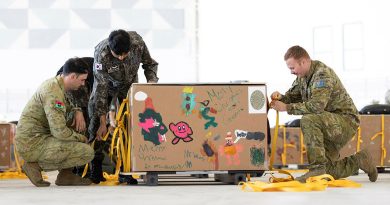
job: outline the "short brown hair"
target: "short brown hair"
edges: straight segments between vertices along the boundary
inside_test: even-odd
[[[285,61],[290,58],[293,58],[297,60],[302,58],[306,58],[310,59],[310,57],[306,50],[303,48],[297,45],[295,46],[293,46],[288,49],[284,56],[284,59]]]

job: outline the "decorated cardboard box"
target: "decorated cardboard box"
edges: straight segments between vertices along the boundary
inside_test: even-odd
[[[360,132],[358,129],[358,133],[344,146],[340,151],[340,159],[344,159],[342,158],[347,157],[353,155],[357,152],[358,142],[358,134]]]
[[[304,147],[302,147],[301,141],[303,136],[301,135],[301,131],[299,127],[288,127],[280,126],[278,130],[277,146],[274,161],[274,165],[279,166],[285,166],[293,164],[296,165],[307,165],[307,159]],[[271,128],[271,145],[274,138],[274,134],[275,128]]]
[[[135,172],[152,171],[218,171],[241,170],[267,170],[267,143],[266,84],[257,84],[133,84],[129,92],[130,108],[131,112],[129,133],[131,140],[131,171]]]
[[[360,144],[361,149],[367,148],[371,154],[373,158],[374,163],[379,167],[383,167],[390,166],[390,158],[387,152],[390,151],[390,115],[360,115],[361,122],[360,126],[361,136],[361,146]]]
[[[386,167],[390,166],[390,158],[387,154],[387,151],[390,150],[390,115],[360,115],[360,126],[357,133],[340,151],[340,159],[354,154],[358,151],[367,148],[371,154],[374,162],[377,167]],[[285,127],[287,128],[280,127],[279,132],[275,157],[274,165],[287,165],[292,164],[307,165],[307,160],[306,155],[301,156],[299,151],[301,143],[297,143],[298,136],[302,137],[300,134],[300,128]],[[274,133],[274,127],[271,130],[272,140]]]
[[[16,164],[15,163],[13,144],[13,141],[15,133],[16,127],[14,124],[6,123],[1,123],[0,126],[0,170],[2,171],[7,170],[13,168],[15,168]]]

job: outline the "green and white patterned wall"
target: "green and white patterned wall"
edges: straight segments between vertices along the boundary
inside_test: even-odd
[[[108,37],[109,33],[115,29],[121,29],[137,31],[144,39],[152,55],[159,63],[159,69],[158,74],[161,82],[197,82],[195,36],[195,12],[196,0],[0,0],[0,119],[16,120],[27,101],[41,82],[54,75],[60,66],[69,58],[76,56],[93,56],[94,47],[102,40]],[[143,72],[140,68],[140,82],[144,82]]]
[[[124,28],[130,30],[136,30],[147,40],[152,48],[164,49],[168,49],[183,45],[182,41],[188,41],[189,36],[186,34],[190,25],[191,21],[187,21],[189,10],[192,10],[191,1],[175,0],[28,0],[2,0],[0,3],[0,49],[37,48],[54,48],[79,49],[93,47],[100,40],[106,37],[111,30],[117,28]]]

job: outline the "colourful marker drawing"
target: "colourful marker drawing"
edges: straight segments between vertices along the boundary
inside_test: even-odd
[[[168,130],[164,123],[163,122],[161,115],[155,111],[153,106],[152,99],[148,97],[145,101],[145,108],[144,112],[139,114],[139,121],[138,125],[142,128],[141,132],[144,137],[144,140],[152,142],[154,145],[158,145],[167,140],[166,139],[165,133],[166,134]]]
[[[183,97],[182,105],[182,109],[183,111],[186,115],[187,116],[192,113],[193,113],[196,103],[195,100],[196,94],[193,94],[193,87],[185,87],[183,90],[182,99]]]
[[[194,133],[193,132],[191,128],[186,122],[181,121],[176,124],[172,123],[169,124],[169,128],[175,136],[176,137],[172,140],[172,144],[176,144],[181,140],[183,140],[185,142],[189,142],[193,140],[194,139],[190,136]]]
[[[217,111],[215,109],[208,106],[210,101],[206,100],[202,102],[200,102],[202,105],[200,109],[200,113],[202,118],[206,120],[208,120],[209,121],[205,123],[204,128],[204,129],[208,129],[210,126],[217,127],[218,125],[219,124],[215,122],[215,117],[209,116],[209,113],[216,114],[217,114]]]

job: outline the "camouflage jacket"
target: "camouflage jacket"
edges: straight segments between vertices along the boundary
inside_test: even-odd
[[[292,86],[282,97],[281,101],[287,104],[287,113],[295,115],[301,115],[313,113],[321,113],[325,111],[333,113],[341,114],[350,116],[355,122],[359,122],[358,116],[358,112],[351,98],[338,77],[333,70],[321,62],[319,61],[311,61],[311,66],[308,75],[304,77],[297,77]]]
[[[141,36],[134,32],[128,32],[130,36],[131,40],[129,55],[122,61],[114,57],[111,53],[107,38],[101,42],[95,47],[94,60],[94,84],[89,103],[94,113],[90,113],[90,115],[95,115],[100,116],[106,114],[109,108],[108,96],[118,97],[122,99],[126,98],[129,89],[132,83],[138,82],[138,70],[141,63],[144,70],[144,73],[147,81],[158,81],[157,70],[158,63],[153,59],[151,57],[147,47]]]
[[[60,140],[69,141],[82,141],[83,135],[79,134],[72,129],[66,126],[66,117],[72,108],[69,102],[65,99],[63,79],[59,76],[47,80],[41,85],[28,102],[23,111],[19,120],[17,128],[15,140],[17,148],[19,152],[24,152],[32,150],[42,145],[47,137],[54,137]]]

